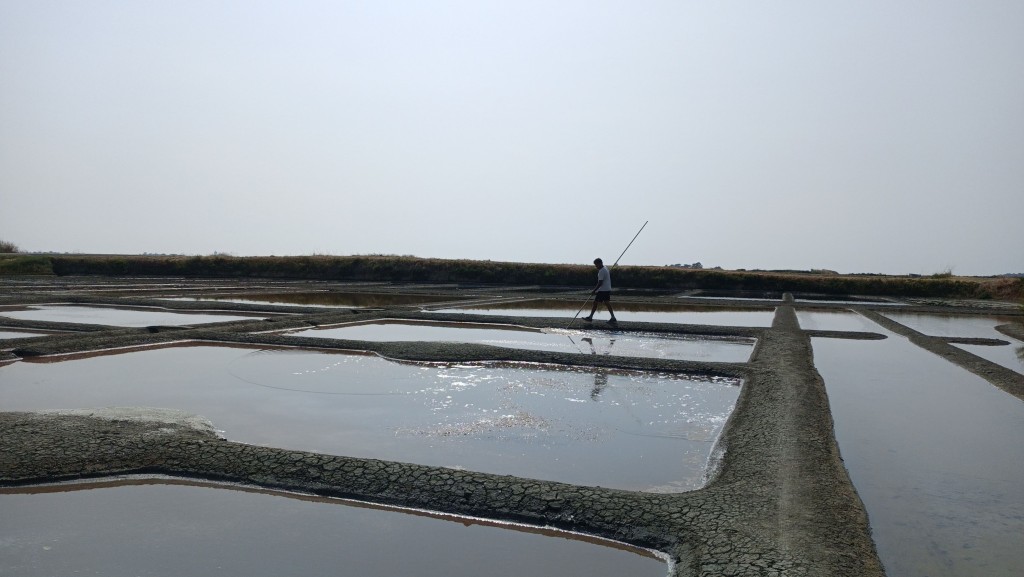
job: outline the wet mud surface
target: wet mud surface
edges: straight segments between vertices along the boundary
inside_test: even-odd
[[[184,311],[211,310],[289,313],[260,320],[232,321],[201,326],[120,328],[98,325],[0,319],[0,328],[60,330],[76,332],[0,343],[0,361],[47,361],[116,348],[162,346],[180,342],[367,351],[394,359],[414,361],[510,361],[740,378],[744,382],[735,408],[718,441],[719,458],[707,486],[693,491],[664,494],[644,493],[397,462],[251,445],[224,440],[209,428],[185,420],[138,418],[120,414],[0,412],[0,484],[11,486],[129,474],[154,474],[181,478],[220,481],[569,530],[660,551],[672,558],[674,575],[814,575],[865,576],[885,574],[871,538],[867,514],[840,457],[824,382],[813,364],[811,338],[880,339],[881,334],[825,326],[803,330],[796,311],[856,310],[872,321],[1020,396],[1020,375],[948,344],[949,337],[924,335],[883,317],[868,304],[796,303],[787,295],[773,306],[772,326],[717,326],[633,321],[621,313],[618,331],[757,339],[749,361],[729,363],[579,354],[443,342],[382,342],[283,336],[279,332],[387,318],[511,324],[542,329],[565,328],[566,316],[521,316],[431,312],[408,306],[326,311],[317,307],[156,300],[152,296],[193,296],[214,286],[237,295],[246,289],[246,282],[225,280],[194,283],[180,279],[61,279],[32,279],[4,286],[0,305],[22,305],[54,301],[96,304],[171,307]],[[474,287],[472,296],[453,286],[388,286],[344,287],[345,289],[499,301],[515,297],[513,290]],[[272,289],[309,292],[309,283],[278,283]],[[674,297],[620,298],[665,303]],[[917,305],[907,310],[929,312],[928,306]],[[566,298],[556,292],[544,298]]]

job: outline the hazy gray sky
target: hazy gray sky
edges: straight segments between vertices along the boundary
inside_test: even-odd
[[[365,1],[84,1],[0,0],[0,236],[25,250],[116,253],[387,254],[557,263],[615,259],[644,222],[651,221],[621,264],[701,263],[728,268],[827,268],[847,272],[994,274],[1024,271],[1024,3],[1019,0],[701,1]]]

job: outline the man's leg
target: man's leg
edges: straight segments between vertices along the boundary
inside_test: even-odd
[[[609,312],[611,317],[609,322],[616,322],[617,320],[611,305],[610,300],[604,302]]]

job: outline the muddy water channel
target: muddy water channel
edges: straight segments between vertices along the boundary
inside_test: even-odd
[[[299,336],[377,341],[416,341],[467,342],[512,348],[566,352],[571,353],[728,362],[747,362],[756,340],[742,337],[722,338],[664,335],[604,330],[533,329],[506,325],[494,325],[459,323],[433,323],[410,321],[380,321],[333,328],[304,330],[290,334]]]
[[[837,439],[852,480],[866,506],[879,553],[890,577],[915,577],[1019,575],[1024,563],[1024,464],[1024,403],[988,382],[876,325],[871,330],[888,335],[884,341],[853,341],[813,338],[815,364],[826,383],[834,418]],[[918,330],[936,334],[938,328],[952,336],[987,336],[973,333],[995,320],[972,320],[961,326],[946,318],[940,327],[919,324]],[[851,331],[865,322],[862,316],[800,315],[804,328],[844,325]]]
[[[612,301],[617,319],[621,321],[660,322],[668,323],[763,327],[770,326],[774,317],[774,311],[770,308],[713,308],[684,305],[649,303],[636,303]],[[547,299],[539,299],[452,308],[434,309],[434,312],[484,314],[518,316],[555,317],[564,316],[568,325],[578,311],[584,309],[572,324],[573,328],[579,328],[582,324],[581,318],[589,314],[592,304],[584,302],[585,296],[576,302]],[[607,321],[610,315],[602,305],[595,314],[595,322]]]
[[[666,563],[640,551],[579,540],[563,533],[537,533],[463,520],[448,519],[357,505],[336,500],[306,498],[293,495],[181,484],[127,482],[120,484],[64,486],[32,491],[0,492],[0,574],[24,577],[82,574],[112,576],[162,575],[203,576],[357,575],[370,577],[409,574],[452,577],[481,575],[606,576],[630,575],[660,577],[667,573]]]
[[[0,317],[7,317],[20,320],[91,324],[125,327],[141,327],[159,325],[185,325],[222,322],[237,320],[250,320],[263,317],[253,315],[243,316],[233,314],[183,313],[154,309],[134,309],[110,307],[61,305],[38,305],[5,310],[0,308]]]
[[[701,487],[713,445],[738,397],[738,380],[529,365],[399,363],[368,355],[200,346],[167,348],[52,363],[19,362],[0,368],[0,405],[6,410],[30,410],[137,406],[179,409],[208,418],[228,439],[253,444],[441,466],[588,485],[650,491],[676,491]]]

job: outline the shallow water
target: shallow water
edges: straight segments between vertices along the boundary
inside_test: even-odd
[[[801,328],[807,330],[821,330],[867,332],[882,333],[883,331],[879,325],[862,315],[852,312],[827,312],[797,311],[796,314]]]
[[[1018,321],[1017,317],[1005,316],[948,315],[885,312],[884,316],[924,334],[932,336],[992,338],[1007,340],[1006,336],[995,330],[995,326]]]
[[[952,345],[974,354],[980,357],[1015,371],[1024,375],[1024,343],[1004,335],[1003,340],[1010,341],[1011,345],[997,346],[954,344]]]
[[[839,303],[860,304],[869,303],[877,305],[900,304],[884,298],[849,295],[836,295],[794,292],[793,294],[795,301],[800,302],[827,303]]]
[[[512,348],[586,354],[726,362],[747,362],[756,339],[676,336],[594,330],[529,329],[524,327],[510,328],[499,325],[474,325],[459,323],[437,323],[383,321],[323,329],[311,329],[288,334],[298,336],[377,341],[410,341],[465,342]]]
[[[810,304],[849,305],[861,305],[869,303],[875,306],[895,306],[893,307],[905,306],[905,303],[884,301],[873,301],[869,299],[835,299],[827,297],[816,298],[804,297],[795,297],[794,301],[797,303]]]
[[[15,363],[0,368],[0,405],[7,410],[26,410],[140,406],[178,409],[206,417],[231,440],[262,445],[459,468],[580,484],[653,491],[686,490],[701,487],[711,449],[738,397],[738,380],[722,378],[700,379],[642,373],[570,369],[532,365],[395,363],[370,355],[330,354],[289,349],[272,351],[207,346],[167,348],[53,363]]]
[[[689,297],[706,298],[731,299],[762,300],[777,300],[781,301],[783,296],[783,292],[761,291],[739,291],[717,290],[698,290],[684,296],[683,298]]]
[[[330,500],[178,484],[131,484],[69,491],[31,494],[0,494],[0,574],[24,577],[83,574],[113,577],[147,575],[205,576],[357,575],[370,577],[409,574],[451,577],[485,575],[615,576],[620,575],[665,576],[666,562],[626,549],[600,545],[562,535],[542,534],[464,520],[450,520]]]
[[[0,340],[10,339],[25,338],[43,336],[47,336],[42,333],[37,333],[14,331],[10,331],[0,330]]]
[[[411,306],[450,302],[474,298],[470,295],[460,296],[416,295],[400,294],[349,292],[324,292],[295,292],[269,293],[223,296],[181,297],[168,300],[231,302],[236,303],[296,305],[326,307],[367,308],[393,306]]]
[[[238,320],[251,320],[264,318],[259,316],[244,316],[228,314],[183,313],[161,310],[146,310],[92,306],[54,305],[27,306],[27,310],[8,310],[0,311],[0,316],[23,320],[105,325],[124,327],[139,327],[165,325],[173,326],[222,322]]]
[[[742,309],[713,309],[684,305],[615,302],[614,295],[612,305],[618,320],[627,321],[735,326],[770,327],[774,317],[774,310]],[[563,301],[538,299],[514,302],[441,309],[434,309],[433,312],[485,314],[496,315],[542,317],[566,316],[566,326],[576,329],[583,327],[581,318],[589,314],[593,302],[584,306],[585,295],[578,303]],[[602,305],[595,314],[595,321],[599,324],[611,317]],[[581,307],[585,308],[573,322],[573,317]]]
[[[883,341],[854,341],[813,338],[815,362],[826,383],[835,422],[836,436],[848,471],[866,507],[879,554],[890,577],[978,577],[1018,575],[1024,561],[1021,537],[1024,532],[1024,415],[1024,403],[978,377],[914,345],[902,337],[877,328],[890,337]],[[965,331],[955,326],[951,328],[960,335]]]

